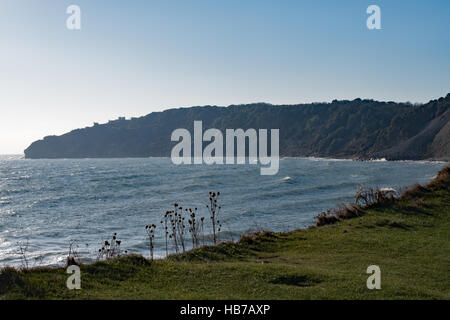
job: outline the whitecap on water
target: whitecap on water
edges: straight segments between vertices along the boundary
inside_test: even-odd
[[[289,176],[287,176],[283,178],[278,182],[283,183],[284,183],[292,181],[292,178]]]
[[[0,216],[11,216],[16,215],[16,212],[14,210],[10,209],[5,209],[7,210],[0,210]]]
[[[394,188],[390,187],[383,187],[385,188],[380,188],[380,191],[383,192],[396,192],[396,190]]]

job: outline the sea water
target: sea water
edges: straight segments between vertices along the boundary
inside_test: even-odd
[[[122,159],[28,160],[15,156],[0,156],[0,266],[20,266],[22,262],[19,248],[25,249],[29,266],[63,264],[68,253],[70,240],[76,240],[76,249],[84,262],[95,261],[96,253],[104,241],[110,239],[115,231],[122,242],[121,248],[130,252],[149,256],[145,228],[146,224],[156,224],[155,255],[161,257],[165,255],[165,244],[163,228],[160,222],[165,212],[173,208],[175,202],[186,208],[198,208],[198,217],[205,216],[205,232],[207,236],[211,233],[209,214],[206,207],[210,191],[220,191],[220,218],[222,229],[219,239],[223,241],[236,240],[243,233],[255,230],[267,229],[275,231],[284,231],[308,227],[314,223],[314,217],[322,211],[353,200],[357,186],[393,188],[397,190],[414,183],[425,183],[432,179],[445,164],[440,162],[382,161],[361,162],[348,160],[285,158],[281,160],[279,173],[274,176],[261,176],[257,165],[174,165],[169,158]]]

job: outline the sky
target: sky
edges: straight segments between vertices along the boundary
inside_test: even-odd
[[[103,123],[120,116],[135,117],[170,108],[207,105],[225,105],[258,102],[289,104],[329,101],[336,99],[365,98],[388,101],[426,102],[450,93],[450,0],[381,0],[347,0],[157,0],[0,0],[0,154],[19,154],[34,141],[49,135],[57,135],[98,122]],[[368,5],[377,4],[381,10],[381,30],[369,30],[366,25]],[[70,30],[66,27],[67,9],[72,4],[81,8],[81,30]]]

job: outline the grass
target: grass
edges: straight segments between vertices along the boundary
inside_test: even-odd
[[[263,232],[243,237],[238,243],[223,243],[213,247],[205,247],[161,260],[150,261],[140,256],[126,256],[81,267],[81,290],[67,290],[66,283],[68,276],[63,268],[41,268],[22,271],[6,268],[0,275],[0,299],[7,299],[450,299],[450,169],[446,168],[432,183],[425,187],[416,186],[408,191],[399,199],[389,203],[374,205],[363,210],[361,216],[346,220],[341,220],[334,224],[283,233]],[[371,265],[378,265],[381,269],[381,290],[368,290],[366,286],[366,268]]]

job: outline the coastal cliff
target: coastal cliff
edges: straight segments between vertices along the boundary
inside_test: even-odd
[[[32,143],[25,151],[25,157],[30,159],[45,158],[100,158],[170,156],[171,149],[177,143],[170,140],[172,131],[178,128],[186,128],[192,132],[194,120],[201,120],[205,129],[216,128],[223,131],[228,128],[280,129],[280,156],[307,156],[364,159],[383,158],[391,160],[420,160],[427,159],[450,160],[450,93],[444,98],[430,101],[425,104],[382,102],[371,100],[334,101],[330,103],[320,103],[293,105],[274,105],[263,103],[240,105],[232,105],[227,107],[209,106],[172,109],[161,112],[155,112],[139,118],[126,119],[122,118],[82,129],[75,130],[60,136],[50,136]]]

